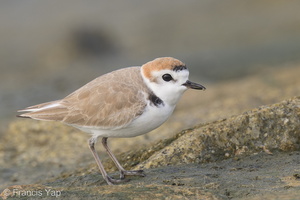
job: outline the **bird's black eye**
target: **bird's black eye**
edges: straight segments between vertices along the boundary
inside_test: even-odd
[[[163,80],[167,82],[168,82],[174,79],[172,77],[170,74],[164,74],[162,77]]]

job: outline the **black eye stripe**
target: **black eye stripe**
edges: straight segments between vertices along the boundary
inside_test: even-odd
[[[164,74],[162,77],[162,79],[167,82],[168,82],[174,79],[173,78],[170,74]]]

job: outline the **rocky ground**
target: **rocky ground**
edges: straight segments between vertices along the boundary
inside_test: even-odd
[[[201,164],[189,164],[173,166],[167,166],[146,170],[147,176],[130,178],[130,182],[115,186],[108,186],[101,176],[96,168],[83,168],[70,172],[62,174],[52,179],[48,179],[38,182],[38,184],[17,185],[11,186],[6,188],[6,193],[2,192],[2,198],[6,194],[10,200],[12,198],[8,195],[15,195],[15,199],[39,199],[35,196],[17,194],[17,192],[28,191],[41,191],[43,199],[54,199],[55,196],[65,199],[271,199],[298,199],[300,192],[300,187],[299,152],[273,152],[273,154],[259,153],[244,157],[232,158],[211,163]],[[47,195],[47,190],[54,193]],[[116,177],[118,173],[113,173]]]
[[[300,69],[299,65],[294,65],[287,68],[275,71],[267,70],[263,73],[240,80],[209,86],[206,92],[189,91],[182,99],[172,118],[160,128],[146,135],[135,138],[125,139],[109,139],[110,145],[125,168],[144,169],[147,177],[128,177],[131,181],[115,186],[108,186],[102,178],[90,153],[87,144],[88,135],[59,123],[44,122],[22,119],[13,121],[1,139],[0,149],[1,197],[10,199],[13,194],[16,199],[35,199],[39,198],[50,199],[57,197],[68,199],[172,199],[297,199],[300,194],[300,157],[299,153],[300,147]],[[107,169],[113,176],[117,176],[116,169],[106,155],[101,151],[100,155],[104,162]],[[100,142],[98,146],[100,153]]]

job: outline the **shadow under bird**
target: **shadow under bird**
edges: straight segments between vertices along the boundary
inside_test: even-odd
[[[125,176],[137,175],[138,176],[145,176],[143,170],[128,171],[123,168],[107,145],[107,139],[115,137],[120,138],[139,136],[157,128],[167,120],[173,112],[179,99],[187,89],[205,90],[205,87],[201,85],[188,80],[189,72],[185,64],[177,59],[170,57],[162,57],[149,62],[139,67],[130,67],[117,70],[98,77],[64,98],[60,100],[53,101],[33,106],[17,111],[19,112],[27,112],[18,116],[38,120],[59,121],[93,135],[89,140],[89,147],[94,157],[103,177],[109,185],[121,182],[126,181]],[[109,176],[105,170],[95,149],[95,143],[99,137],[102,137],[102,143],[108,154],[119,170],[120,174],[120,179],[116,179]]]

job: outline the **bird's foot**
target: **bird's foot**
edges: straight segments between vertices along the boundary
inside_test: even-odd
[[[125,177],[126,176],[139,176],[144,177],[146,176],[143,170],[134,170],[130,171],[121,171],[120,174],[120,179],[122,179],[122,181]]]

